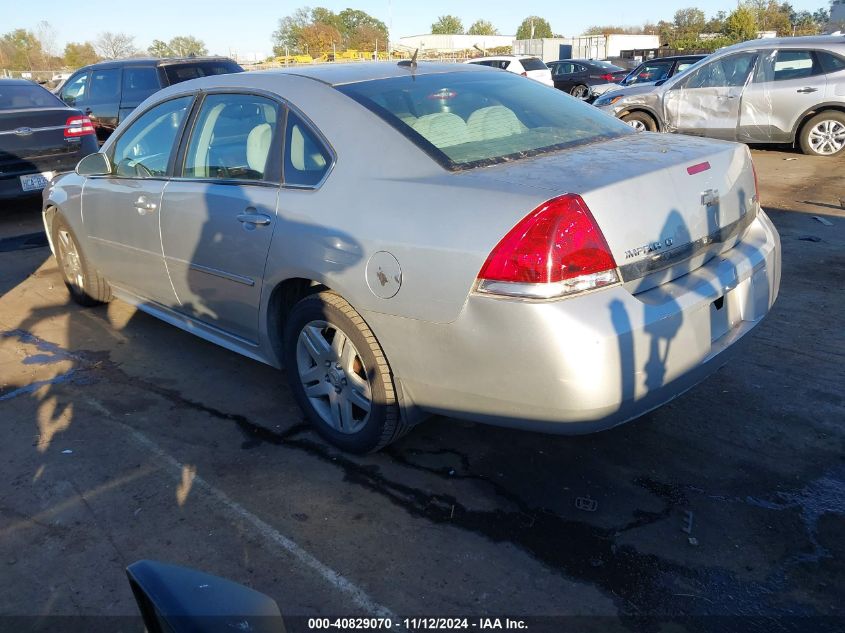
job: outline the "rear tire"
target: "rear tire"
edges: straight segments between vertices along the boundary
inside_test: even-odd
[[[332,444],[346,451],[362,454],[379,450],[402,436],[408,428],[401,418],[390,367],[381,347],[362,317],[340,295],[327,291],[310,295],[300,300],[289,313],[283,334],[283,358],[290,387],[298,403],[320,435]]]
[[[799,146],[803,153],[808,155],[829,157],[841,154],[845,148],[845,113],[834,110],[828,110],[820,113],[811,118],[802,128],[799,140]]]
[[[657,126],[655,120],[649,115],[643,112],[632,112],[621,117],[621,120],[639,132],[646,131],[653,132],[657,132]]]
[[[570,95],[580,100],[585,101],[589,100],[591,96],[591,91],[589,87],[583,84],[579,84],[570,88]]]
[[[56,214],[52,228],[52,241],[55,251],[55,256],[64,282],[73,300],[80,305],[88,307],[103,304],[111,300],[111,290],[107,282],[96,269],[91,266],[83,254],[76,236],[62,216]]]

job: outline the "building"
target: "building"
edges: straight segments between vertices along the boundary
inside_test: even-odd
[[[845,25],[845,0],[832,0],[830,12],[830,24],[833,26],[838,26]]]
[[[411,52],[419,48],[420,56],[427,54],[446,54],[469,50],[480,49],[484,51],[501,47],[511,47],[515,39],[514,35],[496,35],[492,36],[456,34],[451,35],[445,34],[424,34],[404,37],[392,43],[393,48]]]
[[[587,35],[566,38],[550,38],[526,40],[515,40],[513,48],[514,54],[528,54],[538,56],[545,62],[568,58],[579,59],[604,59],[621,57],[621,50],[658,48],[660,44],[659,35],[611,34]]]

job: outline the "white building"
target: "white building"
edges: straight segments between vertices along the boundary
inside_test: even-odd
[[[470,35],[458,34],[454,35],[438,34],[424,34],[399,38],[399,40],[392,43],[394,47],[412,52],[418,48],[421,56],[425,53],[450,53],[477,48],[484,50],[500,47],[509,47],[513,45],[516,36],[508,35]]]
[[[545,62],[568,58],[577,59],[603,59],[619,57],[622,50],[645,49],[660,48],[659,35],[615,34],[604,35],[585,35],[566,38],[550,38],[527,40],[515,40],[513,48],[514,54],[528,54],[538,56]]]

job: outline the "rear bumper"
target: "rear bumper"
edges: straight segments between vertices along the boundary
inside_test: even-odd
[[[472,295],[457,321],[449,324],[435,324],[373,314],[365,315],[385,348],[407,402],[427,411],[492,424],[566,434],[586,433],[612,427],[639,416],[679,396],[728,361],[736,343],[761,321],[776,299],[780,278],[780,243],[778,233],[762,211],[736,246],[684,277],[635,295],[622,285],[564,300],[529,302]]]

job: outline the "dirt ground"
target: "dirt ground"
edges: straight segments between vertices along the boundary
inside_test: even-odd
[[[38,232],[37,206],[3,208],[0,240],[0,630],[14,620],[17,630],[67,629],[89,615],[88,629],[141,631],[124,569],[133,560],[154,559],[194,567],[252,587],[276,599],[291,631],[308,630],[307,616],[380,615],[393,618],[452,615],[529,618],[529,630],[640,631],[842,630],[845,626],[845,345],[843,281],[845,274],[845,215],[838,202],[845,193],[845,159],[813,159],[794,152],[754,150],[762,198],[783,238],[783,277],[779,300],[768,318],[750,334],[736,358],[685,396],[630,424],[593,436],[555,437],[482,426],[440,417],[429,420],[384,453],[358,459],[327,446],[306,426],[279,372],[200,340],[118,302],[88,310],[71,304],[48,249],[18,235]],[[595,512],[578,509],[577,499],[595,501]]]

